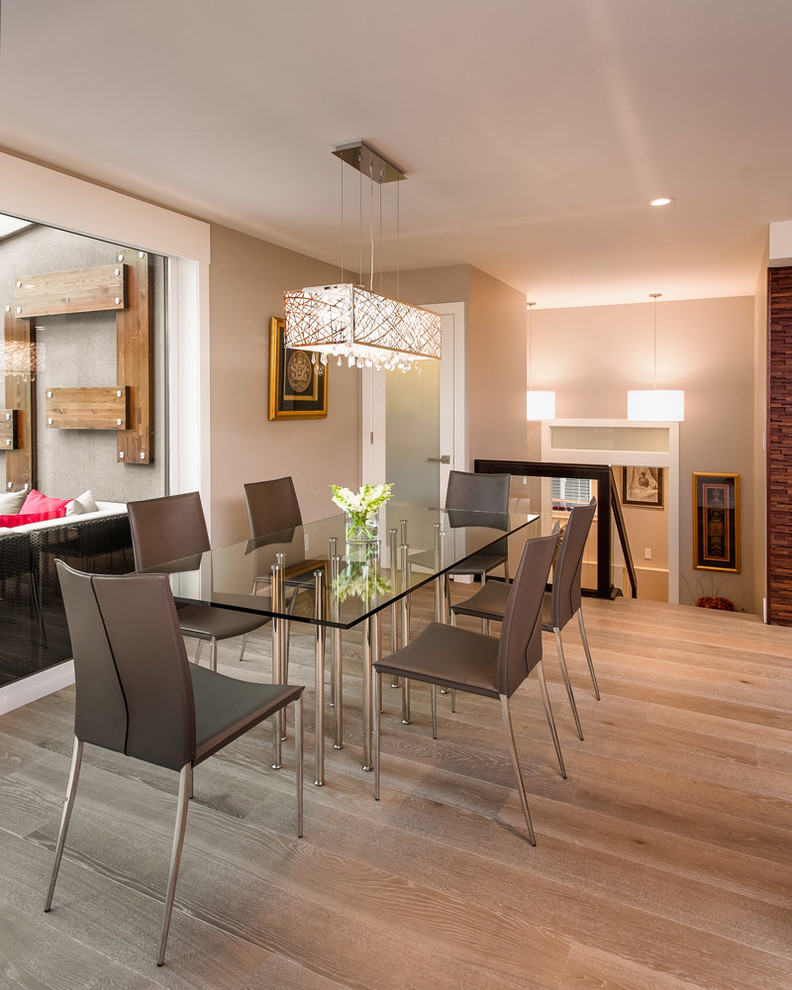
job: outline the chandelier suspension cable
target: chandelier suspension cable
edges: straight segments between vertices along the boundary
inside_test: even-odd
[[[341,254],[340,277],[340,282],[344,283],[345,268],[344,261],[345,237],[344,214],[344,164],[341,159],[339,162],[340,168],[340,172],[341,186],[340,193],[341,213],[340,217],[341,239]]]
[[[369,225],[370,257],[369,290],[373,292],[374,270],[374,259],[375,249],[374,232],[373,228],[374,218],[374,191],[373,168],[373,159],[369,165],[369,178],[370,182],[369,191]]]
[[[397,205],[396,214],[396,299],[400,300],[400,183],[397,181],[396,188]]]
[[[536,302],[527,302],[526,304],[528,308],[528,334],[529,366],[529,383],[528,381],[529,390],[532,390],[533,376],[533,364],[532,341],[532,309]]]
[[[657,299],[663,294],[659,293],[651,293],[650,296],[653,300],[653,386],[655,391],[657,387]]]

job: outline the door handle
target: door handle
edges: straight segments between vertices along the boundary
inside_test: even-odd
[[[427,458],[427,461],[432,462],[436,462],[444,464],[449,464],[451,459],[449,455],[443,455],[436,457],[431,457]]]

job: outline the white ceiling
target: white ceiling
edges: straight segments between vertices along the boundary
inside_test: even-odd
[[[346,0],[3,0],[0,45],[0,145],[322,259],[340,261],[340,164],[330,151],[336,145],[363,137],[398,163],[409,175],[401,187],[400,263],[403,268],[470,263],[517,288],[542,307],[647,301],[651,291],[668,299],[753,294],[770,221],[792,219],[792,2],[783,0],[403,0],[398,4]],[[390,266],[395,223],[386,223],[383,265]],[[357,203],[347,181],[346,216],[357,224]],[[661,194],[676,197],[670,208],[650,208],[646,201]],[[386,211],[394,185],[383,191]]]

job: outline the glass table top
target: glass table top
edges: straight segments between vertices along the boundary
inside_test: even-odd
[[[531,533],[522,531],[540,518],[537,514],[448,511],[410,504],[390,502],[379,511],[379,540],[369,545],[345,542],[345,516],[341,513],[290,530],[210,550],[203,554],[150,569],[169,574],[175,599],[181,602],[207,604],[270,616],[282,616],[294,622],[316,623],[347,630],[472,556],[488,549],[503,555],[508,535],[515,534],[520,545]],[[287,590],[299,586],[314,589],[318,571],[324,600],[312,615],[290,610],[290,603],[275,611],[270,596],[271,567],[281,562]]]

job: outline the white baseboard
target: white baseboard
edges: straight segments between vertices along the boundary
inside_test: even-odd
[[[72,659],[51,668],[23,678],[18,681],[0,688],[0,715],[4,714],[72,684],[74,680],[74,665]]]

